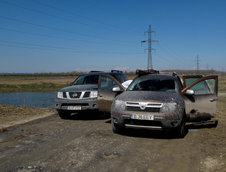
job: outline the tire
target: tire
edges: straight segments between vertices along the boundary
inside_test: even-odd
[[[71,112],[64,110],[58,110],[58,115],[59,115],[61,119],[67,119],[71,116]]]
[[[111,119],[111,121],[112,129],[113,133],[119,134],[123,133],[123,128],[113,122],[113,119]]]
[[[180,126],[179,124],[179,127],[176,128],[176,136],[179,138],[184,138],[184,136],[185,136],[187,132],[185,124],[186,124],[186,120],[184,115],[181,122]]]

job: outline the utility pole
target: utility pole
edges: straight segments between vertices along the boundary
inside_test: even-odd
[[[148,53],[148,62],[147,69],[153,69],[152,58],[152,49],[153,51],[152,46],[152,42],[159,42],[156,40],[152,40],[151,36],[152,32],[155,32],[151,30],[151,25],[149,25],[149,27],[148,31],[147,31],[144,33],[148,33],[148,40],[144,40],[140,42],[143,43],[149,42],[148,43],[148,49],[147,47]]]
[[[199,73],[199,56],[197,54],[197,73]]]

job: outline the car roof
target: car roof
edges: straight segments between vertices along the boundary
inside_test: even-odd
[[[112,75],[113,74],[117,74],[115,75],[120,74],[125,74],[123,72],[113,71],[109,72],[99,71],[91,71],[91,72],[84,74],[81,75],[94,75],[107,74]]]
[[[172,79],[176,78],[176,76],[168,74],[148,74],[144,75],[141,75],[137,77],[150,78],[157,78],[164,79],[171,78]]]

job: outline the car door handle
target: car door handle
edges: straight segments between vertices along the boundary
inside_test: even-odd
[[[208,101],[213,102],[217,100],[217,98],[208,99],[210,100]]]

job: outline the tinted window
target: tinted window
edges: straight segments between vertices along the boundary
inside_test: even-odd
[[[214,79],[210,79],[208,80],[207,80],[199,82],[190,88],[190,89],[195,91],[195,95],[199,95],[212,94],[214,93],[215,85],[215,81]]]
[[[106,91],[112,92],[112,90],[113,88],[118,86],[117,83],[110,78],[103,76],[101,78],[101,84],[100,89]]]
[[[186,78],[185,81],[185,87],[186,87],[195,81],[201,78],[199,77],[193,77],[191,78]]]
[[[136,78],[128,88],[127,90],[130,91],[152,91],[169,92],[178,92],[178,87],[177,82],[173,79],[169,78],[165,79],[155,78],[151,78],[139,77],[137,78]]]
[[[98,84],[98,79],[99,75],[81,75],[83,76],[79,76],[74,82],[73,85],[77,85],[92,84]]]

